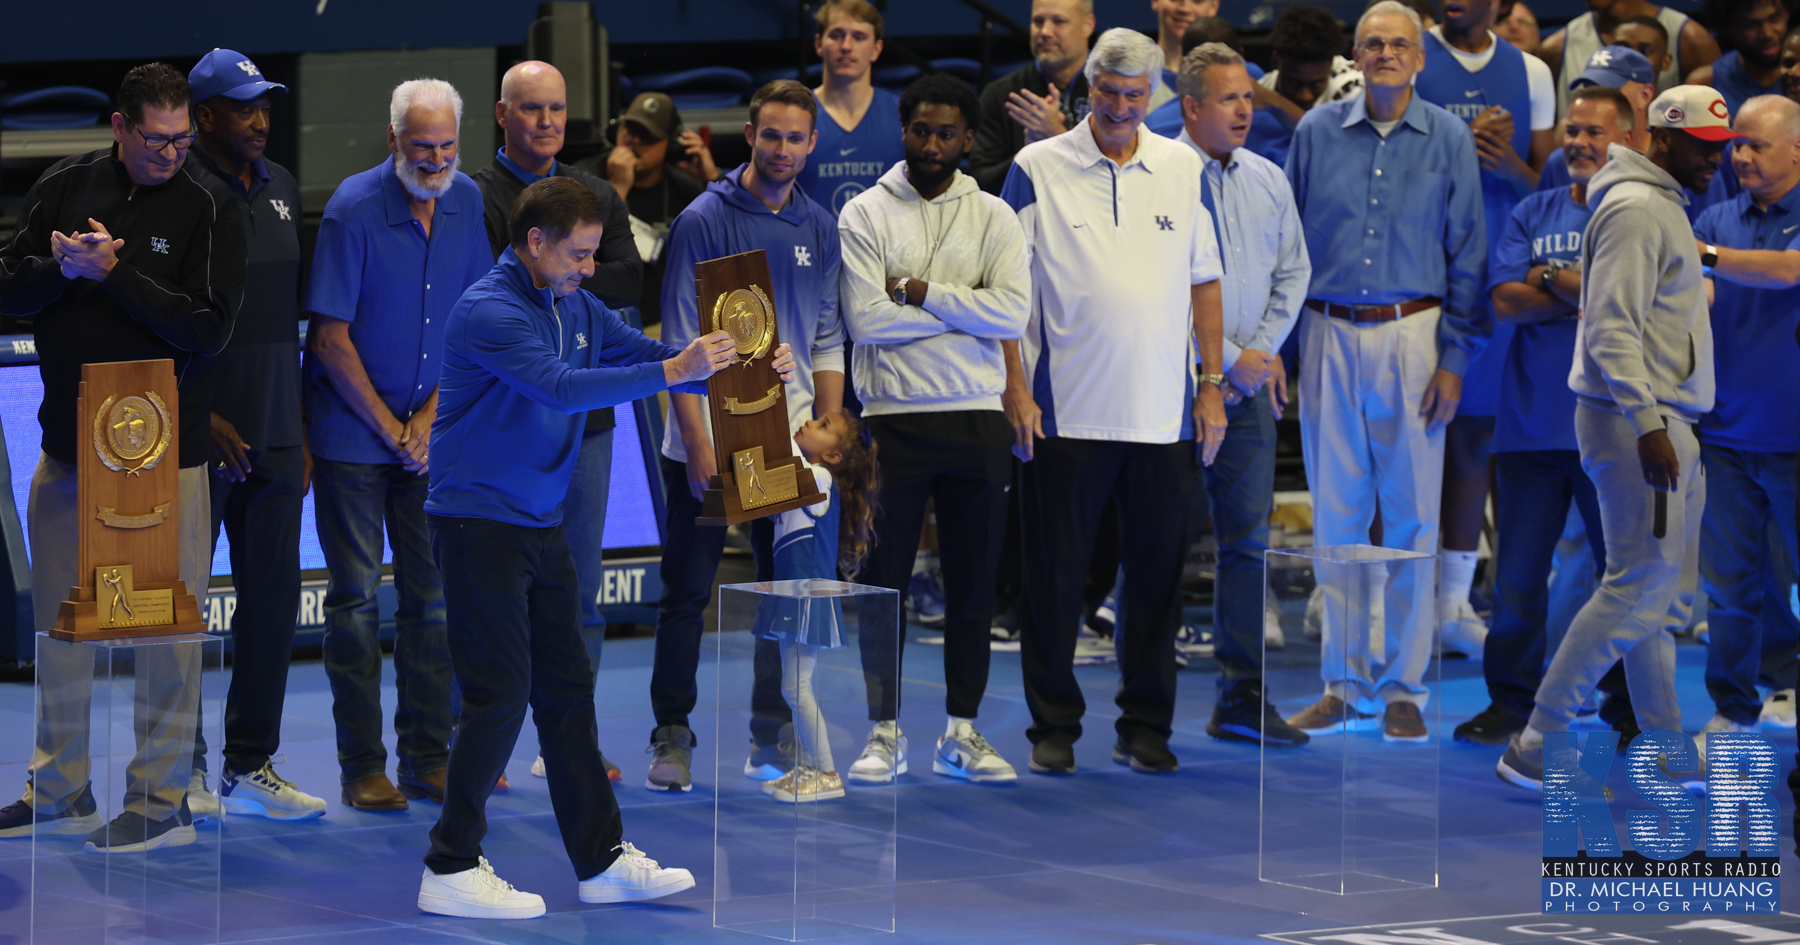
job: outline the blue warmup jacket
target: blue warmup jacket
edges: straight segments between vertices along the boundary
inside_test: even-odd
[[[548,289],[538,289],[520,259],[508,247],[492,270],[466,290],[450,313],[445,329],[438,411],[432,430],[429,495],[424,508],[433,515],[487,519],[527,527],[553,527],[562,521],[564,500],[577,458],[586,412],[646,397],[668,388],[661,362],[680,352],[631,328],[584,288],[558,301]],[[675,386],[681,392],[705,394],[704,383]]]

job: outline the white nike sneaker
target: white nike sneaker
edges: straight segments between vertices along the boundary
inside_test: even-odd
[[[1759,721],[1763,727],[1792,730],[1796,728],[1796,691],[1791,688],[1777,691],[1765,698]]]
[[[540,778],[547,778],[547,771],[543,757],[540,755],[536,757],[529,770],[531,775]]]
[[[188,807],[192,822],[218,821],[223,813],[220,798],[208,789],[206,773],[197,768],[192,771],[187,798]]]
[[[933,771],[938,774],[961,778],[974,782],[1004,782],[1017,780],[1016,771],[968,721],[960,721],[953,732],[939,738],[933,761]]]
[[[848,768],[847,776],[850,780],[872,783],[885,783],[908,771],[906,756],[908,748],[907,738],[893,720],[876,723],[870,734],[865,748],[857,760]]]
[[[1489,628],[1466,600],[1458,603],[1443,619],[1440,626],[1441,647],[1445,654],[1459,653],[1471,661],[1481,661],[1484,652],[1485,642]]]
[[[326,800],[306,793],[277,774],[270,762],[249,775],[227,775],[221,782],[221,803],[226,811],[236,814],[263,817],[280,820],[310,819],[322,816],[326,808]],[[193,795],[190,791],[190,810]]]
[[[657,899],[693,888],[696,883],[689,869],[663,868],[628,842],[623,842],[614,848],[620,855],[607,870],[579,883],[579,899],[585,903],[609,903]]]
[[[481,857],[476,868],[449,874],[437,874],[426,868],[423,874],[417,904],[420,911],[443,915],[472,918],[515,919],[533,918],[545,915],[546,909],[542,896],[517,890],[510,884],[498,877],[485,857]]]

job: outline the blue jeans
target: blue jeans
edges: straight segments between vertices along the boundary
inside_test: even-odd
[[[1796,560],[1795,506],[1796,502],[1795,454],[1750,451],[1702,443],[1702,458],[1709,483],[1709,500],[1702,518],[1701,573],[1709,604],[1708,619],[1710,631],[1705,679],[1719,715],[1739,724],[1756,724],[1762,708],[1757,686],[1765,648],[1791,647],[1796,623],[1788,607],[1786,589],[1794,579],[1791,562]],[[1771,522],[1780,528],[1786,555],[1770,554],[1768,529]]]
[[[1196,466],[1202,476],[1218,546],[1214,596],[1215,657],[1221,666],[1219,689],[1221,699],[1238,680],[1262,678],[1261,649],[1264,621],[1265,552],[1268,548],[1269,516],[1272,507],[1276,450],[1276,426],[1267,388],[1253,397],[1226,408],[1228,423],[1226,438],[1211,467]],[[1200,516],[1190,514],[1190,538]]]
[[[397,600],[394,668],[398,698],[394,718],[399,774],[418,778],[447,766],[451,728],[451,666],[447,640],[443,581],[431,551],[423,506],[428,490],[428,477],[406,471],[400,464],[356,464],[316,458],[314,472],[317,531],[329,573],[325,608],[324,663],[332,690],[341,778],[347,784],[385,771],[387,754],[382,741],[380,680],[382,667],[376,594],[382,577],[383,525],[393,552]]]
[[[1495,454],[1498,470],[1496,592],[1496,613],[1484,649],[1483,670],[1492,703],[1520,718],[1529,718],[1546,663],[1546,626],[1550,601],[1549,579],[1554,552],[1564,530],[1571,501],[1576,505],[1585,523],[1597,575],[1605,570],[1606,556],[1595,487],[1582,468],[1578,450],[1503,451]]]
[[[602,546],[613,452],[614,430],[610,428],[585,437],[580,444],[577,463],[565,500],[563,525],[580,584],[581,614],[581,637],[590,660],[597,673],[607,624],[598,604],[603,576]]]

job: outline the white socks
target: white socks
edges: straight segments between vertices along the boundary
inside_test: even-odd
[[[1439,621],[1445,620],[1455,613],[1459,606],[1468,602],[1478,558],[1478,551],[1456,551],[1445,549],[1440,552],[1440,567],[1438,599]]]
[[[957,733],[959,725],[966,723],[972,728],[975,720],[955,717],[948,717],[945,737],[954,737]]]
[[[1542,747],[1544,743],[1544,734],[1528,724],[1520,736],[1520,746],[1522,750],[1529,750]]]

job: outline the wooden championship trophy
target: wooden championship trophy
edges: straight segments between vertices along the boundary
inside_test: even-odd
[[[172,360],[162,360],[83,364],[78,407],[78,475],[77,574],[80,582],[61,605],[51,636],[68,642],[205,631],[195,599],[179,576],[180,549],[178,395]]]
[[[708,401],[719,473],[712,478],[697,525],[730,525],[825,501],[826,497],[794,453],[784,386],[772,365],[774,349],[780,344],[775,307],[766,290],[772,283],[766,256],[761,249],[695,264],[701,335],[723,328],[737,344],[734,362],[708,379]]]

